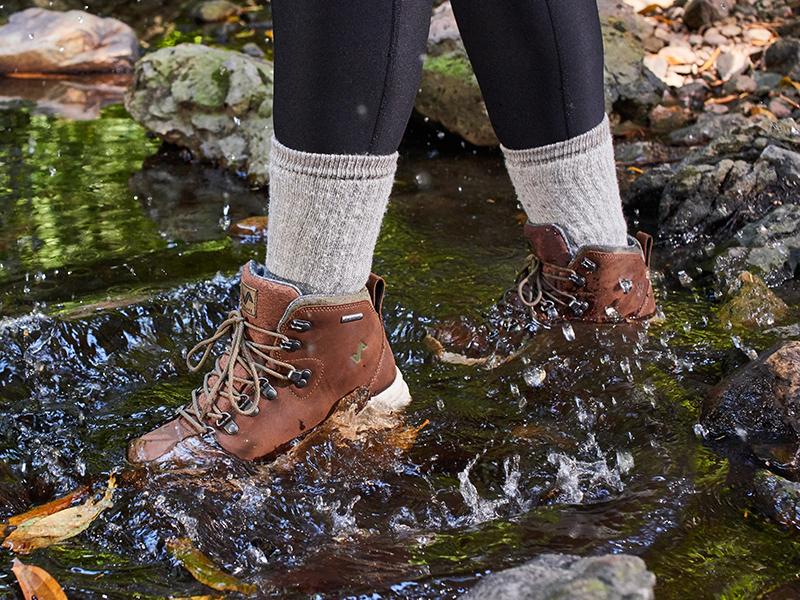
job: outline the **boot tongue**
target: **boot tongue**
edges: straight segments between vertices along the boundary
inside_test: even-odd
[[[244,266],[241,277],[240,296],[240,311],[249,323],[266,330],[275,331],[289,304],[300,296],[299,292],[294,286],[260,276],[255,270],[259,267],[252,261]],[[264,343],[258,338],[266,337],[251,330],[249,335],[253,341]],[[275,339],[269,339],[271,343]]]
[[[524,235],[528,241],[534,254],[543,262],[561,267],[567,267],[574,257],[565,234],[562,229],[555,225],[535,225],[527,222],[524,229]]]

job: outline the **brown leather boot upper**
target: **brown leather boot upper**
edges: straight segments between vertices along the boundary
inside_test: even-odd
[[[564,320],[603,323],[644,320],[652,316],[656,308],[649,272],[652,238],[644,233],[637,234],[636,238],[629,238],[629,247],[584,246],[576,249],[562,229],[555,225],[535,225],[527,223],[524,233],[532,249],[528,265],[519,278],[517,292],[522,303],[528,306],[536,319],[547,323]]]
[[[202,352],[201,364],[210,352],[215,341],[230,333],[231,340],[226,350],[205,377],[203,385],[193,393],[193,400],[174,419],[130,443],[127,458],[134,463],[150,462],[167,457],[182,440],[212,432],[221,447],[239,458],[253,460],[266,456],[318,425],[329,415],[338,401],[357,389],[364,388],[373,396],[388,388],[398,375],[395,362],[386,338],[380,314],[384,285],[379,276],[371,276],[366,288],[356,295],[335,297],[304,296],[293,286],[258,275],[258,266],[251,262],[242,269],[240,309],[232,311],[215,336],[198,345],[189,356]]]

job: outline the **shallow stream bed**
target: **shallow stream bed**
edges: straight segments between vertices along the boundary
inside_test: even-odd
[[[265,194],[235,177],[164,152],[117,104],[103,109],[99,119],[80,121],[36,114],[28,105],[0,109],[0,519],[119,472],[120,485],[113,504],[83,535],[31,556],[61,582],[70,598],[160,598],[208,593],[170,558],[166,542],[188,536],[212,561],[268,594],[284,597],[451,598],[472,586],[484,573],[516,565],[543,552],[589,554],[625,552],[641,556],[658,577],[657,598],[755,598],[798,578],[800,537],[753,513],[739,481],[748,465],[716,455],[695,432],[703,394],[724,375],[778,339],[777,334],[731,329],[717,319],[715,306],[705,289],[673,285],[674,277],[657,278],[663,320],[646,327],[614,326],[597,331],[576,326],[574,340],[559,328],[539,333],[524,355],[495,369],[440,364],[423,342],[430,326],[452,317],[479,318],[510,284],[525,254],[517,209],[498,154],[464,148],[417,123],[404,150],[397,185],[379,243],[374,269],[389,281],[385,325],[415,400],[405,415],[408,427],[422,427],[411,444],[381,433],[350,443],[319,442],[286,470],[222,461],[198,473],[133,470],[124,462],[125,441],[170,416],[199,381],[184,368],[183,350],[211,333],[234,301],[237,268],[248,259],[264,257],[263,243],[233,240],[226,232],[232,222],[264,212]],[[0,596],[16,597],[9,552],[0,551]]]

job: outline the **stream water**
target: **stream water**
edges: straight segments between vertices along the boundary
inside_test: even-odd
[[[159,598],[208,593],[169,556],[166,542],[187,536],[218,565],[259,587],[260,594],[285,597],[450,598],[471,587],[484,573],[513,566],[544,552],[587,554],[626,552],[641,556],[658,577],[657,598],[755,598],[797,578],[800,538],[752,512],[736,480],[743,466],[715,454],[694,432],[703,395],[720,377],[778,339],[774,334],[725,327],[705,289],[660,283],[658,293],[664,319],[647,327],[575,328],[574,340],[559,328],[541,332],[520,358],[494,369],[443,364],[422,343],[431,325],[456,317],[477,320],[511,283],[525,254],[513,194],[497,153],[471,150],[417,122],[403,148],[397,186],[380,239],[374,269],[390,283],[385,316],[391,342],[415,399],[404,417],[409,428],[425,425],[410,441],[382,432],[354,441],[321,439],[283,469],[221,460],[198,472],[131,470],[124,462],[125,441],[170,416],[199,381],[183,365],[183,350],[211,333],[234,301],[237,268],[247,260],[264,256],[263,244],[236,241],[226,234],[229,223],[264,212],[265,193],[234,177],[163,151],[117,104],[103,108],[96,119],[77,121],[39,114],[27,103],[12,103],[0,111],[0,517],[12,515],[118,471],[121,483],[113,505],[83,535],[35,554],[32,560],[56,576],[71,598]],[[17,594],[9,568],[0,568],[0,597]],[[10,566],[12,554],[0,550],[0,565]]]

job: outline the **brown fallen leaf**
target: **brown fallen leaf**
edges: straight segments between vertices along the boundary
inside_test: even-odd
[[[797,82],[790,78],[791,77],[786,76],[781,80],[780,85],[785,86],[790,86],[794,88],[795,90],[800,91],[800,82]]]
[[[92,522],[105,510],[112,506],[113,493],[116,488],[115,478],[113,474],[109,477],[108,485],[103,496],[97,502],[92,496],[84,504],[67,508],[45,516],[36,516],[19,524],[4,540],[2,547],[19,554],[25,554],[37,549],[47,547],[78,535],[87,529]]]
[[[53,514],[71,506],[75,501],[84,499],[90,490],[86,486],[82,486],[66,495],[51,501],[43,505],[37,506],[23,513],[8,518],[6,525],[16,527],[22,523]]]
[[[264,216],[251,216],[231,225],[228,231],[230,235],[238,237],[256,237],[261,238],[266,237],[268,221],[268,217]]]
[[[730,103],[735,101],[741,98],[742,96],[738,94],[732,94],[722,97],[714,98],[710,98],[705,101],[705,105],[721,105]]]
[[[699,74],[706,71],[715,65],[718,59],[721,54],[721,48],[717,46],[709,57],[698,70]]]
[[[178,538],[167,541],[167,547],[170,552],[197,581],[217,591],[239,592],[248,595],[254,594],[257,589],[255,585],[245,583],[218,568],[208,557],[195,548],[191,541],[187,538]]]
[[[16,577],[23,594],[25,600],[67,600],[67,597],[58,582],[46,571],[39,567],[31,565],[27,565],[15,558],[12,567],[12,571]]]
[[[768,109],[760,106],[753,106],[750,111],[750,116],[763,116],[767,117],[770,121],[776,121],[778,120],[777,116]]]

